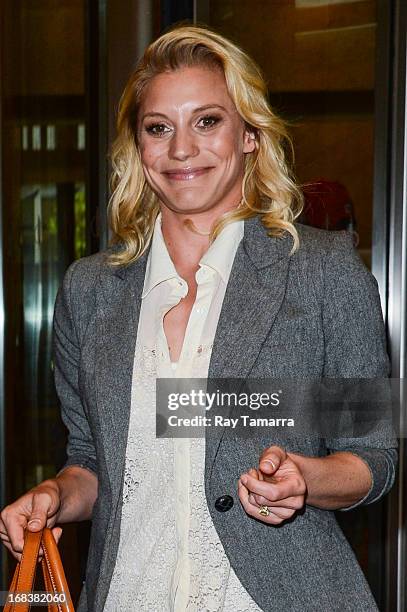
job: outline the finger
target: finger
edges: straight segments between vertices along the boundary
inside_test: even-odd
[[[6,536],[8,538],[7,530],[5,525],[1,518],[0,519],[0,539],[2,536]]]
[[[16,553],[13,551],[11,551],[14,558],[20,563],[22,559],[22,553]]]
[[[249,492],[249,494],[248,498],[250,503],[254,506],[258,507],[263,504],[259,504],[256,499],[256,497],[253,493]]]
[[[242,474],[240,475],[242,476],[246,474],[251,476],[254,478],[259,479],[259,475],[258,470],[254,468],[251,468]]]
[[[273,483],[256,479],[249,475],[245,474],[241,478],[242,483],[252,492],[262,496],[272,501],[282,500],[293,496],[305,494],[305,487],[302,479],[294,474],[279,482]]]
[[[2,542],[10,542],[10,540],[8,534],[3,532],[0,532],[0,538]]]
[[[5,547],[12,555],[18,562],[20,562],[22,557],[22,554],[15,551],[9,542],[4,542],[4,545]]]
[[[27,525],[28,530],[34,532],[40,531],[42,529],[46,526],[48,517],[52,508],[52,501],[50,497],[49,493],[45,493],[39,492],[34,495],[33,498],[31,515],[29,518]]]
[[[271,507],[273,508],[269,508],[270,512],[276,517],[282,521],[290,518],[295,514],[296,510],[292,509],[285,508],[279,507]]]
[[[249,492],[247,488],[241,483],[241,479],[238,482],[238,492],[239,498],[244,509],[247,514],[265,523],[272,525],[277,525],[285,520],[277,516],[271,511],[268,516],[261,515],[258,508],[252,505],[249,500]]]
[[[249,497],[250,493],[246,487],[242,484],[241,479],[239,479],[238,484],[238,495],[243,507],[246,511],[247,513],[247,508],[251,505]]]
[[[259,505],[264,505],[275,508],[280,507],[289,509],[298,510],[302,508],[304,504],[305,499],[304,495],[293,496],[285,499],[274,501],[260,495],[252,494],[255,504]]]
[[[254,468],[250,468],[248,471],[241,475],[241,479],[243,475],[249,475],[256,479],[259,479],[258,470]],[[257,504],[254,499],[254,495],[253,493],[249,491],[249,497],[250,503],[251,503],[256,506],[257,506]]]
[[[61,527],[55,527],[53,528],[52,529],[52,533],[56,542],[56,544],[58,544],[62,534],[63,530]]]
[[[24,531],[26,527],[27,523],[27,519],[24,515],[18,514],[20,515],[10,517],[10,519],[5,519],[4,523],[6,527],[7,534],[14,552],[21,553],[23,549],[24,543]]]
[[[272,446],[267,449],[260,455],[259,464],[259,469],[266,474],[270,475],[276,472],[280,466],[287,458],[286,451],[282,447],[276,446]]]
[[[8,533],[4,524],[2,520],[0,518],[0,539],[6,546],[6,543],[10,543],[10,541]]]

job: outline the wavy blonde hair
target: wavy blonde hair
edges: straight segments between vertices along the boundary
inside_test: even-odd
[[[175,28],[161,36],[148,47],[130,77],[120,100],[117,125],[118,136],[113,145],[111,154],[112,168],[111,186],[112,194],[108,207],[109,224],[113,233],[110,244],[123,243],[124,248],[109,255],[110,265],[126,265],[139,258],[149,246],[159,208],[158,198],[147,183],[143,171],[137,141],[137,114],[143,92],[148,82],[158,74],[197,65],[222,69],[226,81],[228,92],[247,128],[255,133],[256,147],[254,152],[245,155],[245,163],[241,203],[236,209],[223,215],[217,222],[211,233],[211,240],[215,238],[226,224],[232,221],[260,215],[263,224],[269,231],[269,235],[280,236],[286,231],[292,235],[294,241],[292,253],[299,247],[298,235],[293,222],[301,212],[303,204],[302,193],[296,184],[287,158],[289,154],[293,161],[293,147],[284,123],[271,109],[267,101],[267,87],[259,68],[249,56],[229,40],[207,28],[184,25]]]

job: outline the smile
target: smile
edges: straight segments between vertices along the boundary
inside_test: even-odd
[[[171,180],[182,181],[188,181],[203,175],[208,172],[213,168],[211,167],[199,167],[195,168],[189,168],[169,170],[163,172],[164,175]]]

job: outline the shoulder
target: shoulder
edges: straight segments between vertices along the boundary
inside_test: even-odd
[[[115,250],[117,250],[117,245],[91,255],[80,258],[74,261],[68,266],[58,290],[55,303],[55,312],[56,318],[62,321],[66,318],[73,317],[77,322],[78,327],[82,319],[87,320],[95,310],[97,289],[102,285],[114,281],[114,276],[115,270],[108,262],[108,256]]]
[[[108,258],[113,252],[117,251],[119,247],[115,245],[104,250],[78,259],[72,262],[67,269],[64,276],[64,285],[81,292],[85,292],[94,286],[100,280],[102,276],[111,276],[114,272],[114,268],[108,262]]]
[[[301,291],[316,293],[325,305],[326,309],[335,311],[339,308],[351,307],[356,310],[376,309],[381,317],[381,305],[377,282],[374,276],[364,263],[354,245],[352,234],[345,231],[330,231],[318,229],[300,224],[296,224],[299,240],[299,247],[290,258],[290,277],[293,283],[301,286]]]
[[[319,278],[324,297],[325,306],[327,310],[337,314],[338,308],[352,310],[356,317],[356,312],[363,312],[365,317],[368,311],[377,310],[377,318],[381,317],[381,307],[377,281],[371,271],[366,267],[353,243],[352,235],[345,231],[326,231],[297,224],[297,230],[299,234],[300,247],[293,256],[293,262],[297,256],[299,263],[299,268],[303,270],[307,267],[313,273],[308,275]],[[304,266],[304,261],[309,262]],[[319,275],[314,273],[319,270]]]
[[[295,226],[297,230],[299,238],[299,248],[292,256],[293,262],[297,261],[300,265],[306,262],[307,266],[312,266],[321,270],[324,277],[335,276],[344,274],[368,276],[372,279],[374,278],[370,271],[367,269],[354,245],[352,234],[346,231],[328,231],[307,226],[297,223]]]
[[[299,255],[307,255],[317,257],[326,257],[333,254],[348,258],[349,255],[354,256],[356,252],[353,243],[352,235],[346,231],[329,231],[304,225],[299,223],[295,223],[295,227],[298,233],[299,239],[299,247],[298,252]]]

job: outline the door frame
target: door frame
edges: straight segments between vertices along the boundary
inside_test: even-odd
[[[406,56],[407,6],[403,0],[377,0],[378,22],[381,26],[378,30],[377,42],[375,136],[375,164],[372,251],[372,271],[378,282],[388,339],[388,347],[392,364],[392,378],[404,379],[406,375],[407,275],[407,187]],[[405,567],[406,563],[406,497],[405,474],[407,459],[405,439],[400,438],[399,457],[399,467],[394,488],[387,497],[384,513],[385,556],[384,571],[383,609],[387,612],[407,612]],[[405,430],[404,400],[400,414],[400,433]],[[401,385],[402,393],[405,385]]]

